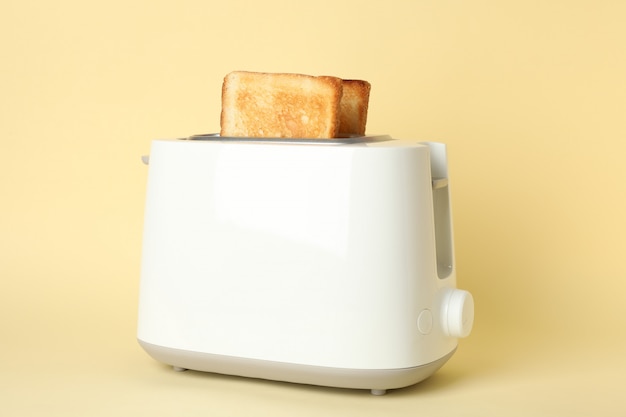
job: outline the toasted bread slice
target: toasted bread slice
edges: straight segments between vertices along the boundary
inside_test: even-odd
[[[235,71],[225,77],[222,90],[221,136],[248,137],[305,138],[335,138],[339,132],[339,105],[342,95],[343,83],[340,78],[327,76],[318,77],[300,74],[270,73]]]
[[[340,119],[339,136],[347,136],[356,135],[361,136],[365,135],[368,108],[371,85],[367,81],[359,80],[343,80],[343,92],[342,99],[340,103]]]

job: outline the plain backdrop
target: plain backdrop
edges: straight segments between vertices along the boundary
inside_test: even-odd
[[[0,410],[5,415],[126,415],[139,412],[155,415],[379,415],[383,413],[434,415],[625,415],[626,327],[626,183],[626,1],[591,1],[399,0],[377,1],[322,0],[306,2],[270,1],[131,0],[83,1],[3,0],[0,9]],[[462,341],[454,358],[430,380],[379,399],[360,391],[328,389],[195,373],[174,374],[142,353],[135,340],[143,213],[147,170],[140,157],[149,153],[151,140],[219,131],[221,83],[225,74],[233,70],[291,72],[365,79],[372,84],[367,132],[444,142],[448,145],[459,286],[472,292],[477,307],[474,334]]]

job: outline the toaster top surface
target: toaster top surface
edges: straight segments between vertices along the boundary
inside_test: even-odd
[[[244,142],[280,144],[298,144],[321,145],[363,145],[381,142],[385,142],[394,140],[388,135],[378,135],[350,136],[335,138],[324,139],[314,138],[268,138],[246,137],[223,137],[216,133],[212,134],[203,134],[193,135],[180,140],[206,141],[225,142]]]

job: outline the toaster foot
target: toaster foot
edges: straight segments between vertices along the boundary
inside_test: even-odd
[[[180,367],[176,366],[173,366],[173,370],[177,372],[183,372],[187,370],[187,368]]]
[[[371,389],[371,394],[377,396],[381,396],[386,394],[387,390],[385,389]]]

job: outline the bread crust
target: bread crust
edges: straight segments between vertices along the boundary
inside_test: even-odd
[[[369,82],[362,80],[343,80],[342,99],[340,103],[340,119],[339,136],[361,135],[365,135],[371,87]]]
[[[220,120],[221,136],[243,137],[312,138],[333,138],[338,135],[340,123],[340,103],[343,93],[343,80],[337,77],[327,76],[313,76],[301,74],[234,71],[225,76],[222,89],[222,110]]]

